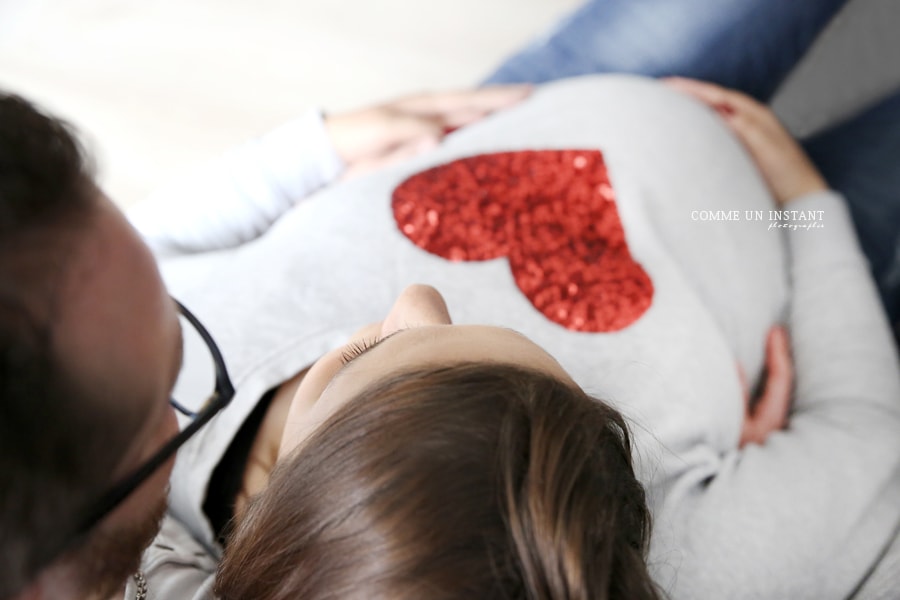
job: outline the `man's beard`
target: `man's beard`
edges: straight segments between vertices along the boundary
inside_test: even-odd
[[[158,532],[167,508],[167,498],[164,493],[158,503],[148,515],[139,522],[113,528],[101,526],[78,551],[78,558],[73,566],[80,585],[79,589],[84,591],[85,597],[107,599],[120,592],[129,577],[139,569],[143,551],[149,546]]]

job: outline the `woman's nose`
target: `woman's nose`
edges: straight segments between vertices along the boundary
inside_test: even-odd
[[[452,323],[443,297],[433,286],[419,284],[409,286],[401,293],[382,325],[382,338],[402,329],[433,325],[447,325]]]

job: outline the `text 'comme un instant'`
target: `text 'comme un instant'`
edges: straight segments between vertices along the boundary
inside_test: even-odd
[[[713,222],[758,221],[769,221],[769,229],[781,228],[798,229],[808,229],[824,227],[824,210],[693,210],[690,215],[692,221]]]

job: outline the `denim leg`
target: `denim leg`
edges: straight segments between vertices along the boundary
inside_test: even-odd
[[[892,323],[897,327],[900,323],[900,89],[894,94],[860,114],[803,142],[804,147],[823,174],[831,187],[841,192],[846,198],[864,252],[869,260],[884,303]]]
[[[544,82],[565,77],[602,72],[625,72],[650,76],[680,75],[711,81],[743,91],[761,100],[767,100],[824,26],[847,0],[590,0],[563,21],[549,34],[508,59],[484,83]]]

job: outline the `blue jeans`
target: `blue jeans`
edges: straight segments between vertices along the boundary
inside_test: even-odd
[[[841,192],[846,198],[860,241],[861,246],[869,261],[884,304],[899,341],[900,337],[900,89],[892,95],[853,118],[803,141],[802,145],[825,177],[831,187]]]
[[[651,76],[677,75],[711,81],[743,92],[767,102],[816,37],[847,0],[589,0],[550,32],[504,62],[484,83],[544,82],[565,77],[604,72],[625,72]],[[900,91],[872,108],[801,143],[831,186],[846,197],[863,249],[870,262],[883,302],[896,331],[900,331],[900,140]]]
[[[819,33],[847,0],[590,0],[561,22],[549,33],[508,59],[484,83],[539,83],[566,77],[605,72],[625,72],[655,77],[677,75],[716,82],[727,87],[741,90],[761,100],[767,100]]]

